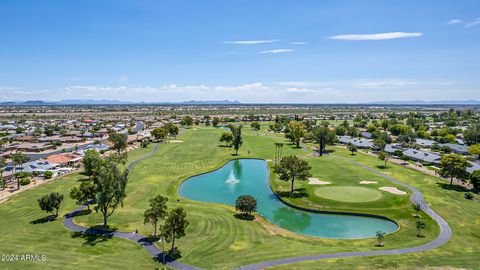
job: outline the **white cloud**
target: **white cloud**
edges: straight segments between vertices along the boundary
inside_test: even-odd
[[[388,33],[366,34],[353,34],[339,35],[328,37],[328,39],[341,40],[355,41],[368,40],[385,40],[402,38],[417,37],[424,35],[421,33],[413,32],[415,33],[397,32],[388,32]]]
[[[471,22],[465,24],[465,27],[468,28],[473,27],[479,25],[480,25],[480,18],[477,18],[477,19]]]
[[[258,52],[261,54],[272,54],[285,53],[292,52],[295,50],[289,49],[271,49],[273,50],[269,50]]]
[[[454,24],[461,24],[464,22],[461,20],[457,19],[453,19],[448,22],[446,23],[451,25]]]
[[[222,43],[229,44],[247,45],[249,45],[261,44],[277,42],[279,40],[241,40],[239,41],[225,41]]]
[[[258,82],[255,83],[244,84],[237,86],[217,86],[213,88],[214,90],[219,91],[227,91],[231,92],[240,91],[252,91],[265,90],[269,88],[262,83]]]
[[[292,42],[289,44],[296,45],[304,45],[308,44],[308,42],[298,41],[296,42]]]
[[[286,92],[297,93],[308,93],[315,92],[314,90],[305,88],[301,88],[291,87],[293,88],[288,88],[287,87]]]

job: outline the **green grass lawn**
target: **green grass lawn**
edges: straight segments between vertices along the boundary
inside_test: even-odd
[[[374,250],[375,239],[353,240],[322,239],[298,235],[279,228],[260,218],[255,221],[246,221],[233,218],[234,210],[230,207],[186,200],[177,194],[177,188],[181,181],[192,175],[217,168],[232,158],[232,149],[219,146],[218,138],[224,129],[198,127],[198,130],[188,129],[177,138],[185,142],[161,145],[157,153],[152,157],[141,162],[131,171],[123,208],[118,209],[108,222],[120,230],[133,231],[137,229],[143,234],[151,233],[152,227],[143,224],[143,213],[147,207],[149,199],[159,194],[169,197],[169,207],[181,206],[186,209],[190,225],[187,230],[187,236],[177,241],[183,262],[210,269],[228,269],[245,264],[294,256],[349,251]],[[47,216],[38,207],[36,200],[42,195],[53,190],[64,193],[66,197],[61,211],[62,215],[76,207],[68,197],[69,189],[77,184],[82,175],[73,174],[56,181],[22,193],[0,206],[2,233],[0,237],[0,248],[3,253],[14,253],[33,252],[48,255],[47,263],[11,263],[6,266],[14,269],[55,267],[65,269],[133,269],[150,269],[161,266],[152,261],[148,253],[140,247],[129,241],[116,239],[102,239],[95,241],[77,236],[64,228],[60,218],[53,222],[30,224],[31,221]],[[439,249],[421,254],[340,260],[334,266],[331,260],[284,266],[283,269],[341,268],[370,267],[374,265],[393,267],[395,262],[404,267],[415,265],[417,259],[421,265],[460,266],[461,259],[465,258],[465,266],[480,267],[476,255],[480,248],[479,235],[475,233],[478,227],[480,210],[478,201],[465,201],[461,192],[444,189],[436,184],[439,180],[430,176],[395,165],[390,165],[384,172],[418,188],[425,193],[426,199],[454,228],[454,238],[451,243]],[[384,248],[398,248],[419,245],[435,237],[438,228],[429,221],[424,238],[415,237],[411,206],[408,202],[408,196],[400,196],[382,192],[382,197],[375,201],[361,203],[355,202],[347,203],[323,199],[313,194],[316,189],[306,189],[308,196],[298,199],[295,203],[333,210],[345,210],[383,214],[399,222],[401,230],[386,237]],[[379,186],[395,186],[390,182],[357,166],[335,159],[335,155],[350,158],[374,168],[381,163],[374,158],[359,154],[352,156],[340,149],[328,156],[317,158],[306,157],[309,153],[286,144],[283,150],[284,155],[294,154],[305,158],[311,162],[313,177],[332,182],[332,186],[356,186],[360,180],[371,180],[380,182],[377,187],[361,186],[376,191]],[[284,135],[267,133],[264,129],[257,132],[244,127],[244,142],[238,156],[272,159],[274,154],[273,142],[284,142]],[[93,213],[75,218],[75,222],[86,225],[101,224],[101,215]],[[130,155],[130,160],[145,154],[148,149],[140,149]],[[336,173],[328,172],[333,163],[341,165]],[[296,188],[302,188],[307,183],[299,182]],[[441,260],[433,260],[437,256],[442,256]]]

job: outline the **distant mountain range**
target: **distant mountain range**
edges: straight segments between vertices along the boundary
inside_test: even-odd
[[[44,101],[38,100],[20,101],[0,102],[0,106],[38,106],[61,105],[129,105],[127,104],[136,105],[226,105],[243,104],[236,100],[232,101],[228,100],[216,100],[204,101],[194,100],[178,102],[134,102],[114,100],[104,100],[82,99],[68,99],[70,100],[52,101]],[[349,103],[353,105],[357,104],[376,105],[480,105],[480,100],[449,100],[435,101],[413,100],[411,101],[381,101],[358,103]],[[319,105],[324,104],[324,105],[333,104],[350,104],[348,103],[319,103]],[[276,104],[274,103],[264,103],[267,104]]]
[[[163,104],[167,105],[169,104],[176,105],[174,104],[183,105],[191,105],[214,104],[242,104],[238,101],[222,100],[214,101],[216,100],[208,101],[200,101],[194,100],[178,102],[134,102],[114,100],[104,100],[82,99],[68,99],[70,100],[52,101],[46,101],[36,100],[22,101],[0,102],[0,106],[37,106],[60,105],[116,105],[139,104],[156,104],[160,105]]]

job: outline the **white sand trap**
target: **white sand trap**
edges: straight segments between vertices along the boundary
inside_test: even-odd
[[[181,140],[171,140],[170,143],[183,143],[183,141]]]
[[[393,194],[400,195],[404,195],[407,193],[404,191],[402,191],[398,189],[395,187],[381,187],[378,189],[389,192]]]
[[[268,162],[272,161],[272,159],[266,159],[267,163]]]
[[[361,181],[360,184],[376,184],[379,182],[374,181],[370,181],[364,180],[365,181]]]
[[[193,128],[192,130],[199,130],[197,128]]]
[[[308,184],[311,185],[324,185],[331,184],[331,182],[323,181],[322,181],[317,178],[316,178],[310,177],[312,178],[308,178],[309,182]]]

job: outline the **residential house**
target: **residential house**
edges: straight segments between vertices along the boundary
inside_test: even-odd
[[[441,156],[433,153],[418,150],[410,148],[404,151],[403,150],[403,155],[408,157],[413,160],[421,162],[432,163],[436,164],[440,163],[441,159]]]

